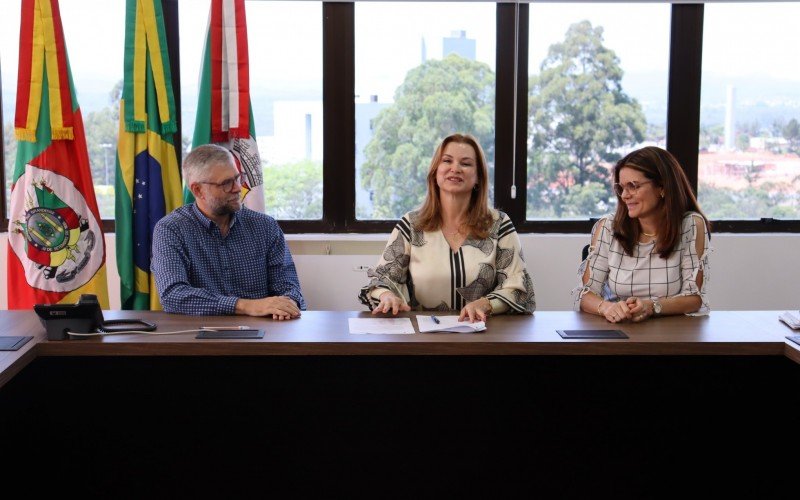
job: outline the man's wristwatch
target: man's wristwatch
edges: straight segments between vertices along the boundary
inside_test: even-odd
[[[662,310],[662,306],[658,298],[652,298],[653,312],[654,315],[660,315]]]

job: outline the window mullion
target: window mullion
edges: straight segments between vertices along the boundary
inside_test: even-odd
[[[700,127],[700,111],[704,6],[700,4],[673,4],[672,10],[667,122],[667,149],[673,154],[683,167],[696,193],[698,188],[698,158]]]
[[[355,86],[354,3],[327,3],[323,5],[323,213],[323,221],[331,232],[346,232],[355,221],[355,109],[354,92]]]
[[[515,30],[515,4],[507,3],[498,3],[497,8],[496,78],[495,141],[495,206],[507,213],[518,228],[525,221],[527,164],[527,109],[528,11],[527,3],[519,6],[519,28]],[[517,108],[514,110],[514,46],[517,42]],[[511,190],[512,184],[516,184],[516,197],[512,199]],[[516,155],[516,169],[512,169],[512,157]],[[516,131],[514,131],[514,112],[517,116]],[[513,139],[516,134],[516,152]],[[515,31],[519,37],[515,40]]]

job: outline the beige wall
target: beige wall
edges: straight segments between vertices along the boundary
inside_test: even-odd
[[[729,310],[768,310],[800,308],[800,266],[796,263],[800,251],[800,235],[770,234],[745,235],[715,234],[712,239],[710,298],[712,309]],[[359,289],[366,281],[365,272],[357,267],[374,265],[388,236],[384,235],[287,235],[295,259],[304,294],[311,309],[328,310],[356,310],[362,308],[357,299]],[[580,250],[587,241],[586,235],[521,235],[523,248],[535,286],[538,308],[542,310],[566,310],[571,308],[572,300],[570,293],[576,282],[575,271],[580,259]],[[110,301],[112,309],[119,309],[119,279],[116,271],[115,248],[115,234],[106,235]],[[7,309],[7,234],[0,235],[0,308]]]

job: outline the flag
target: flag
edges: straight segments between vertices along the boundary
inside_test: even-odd
[[[95,294],[102,308],[109,308],[105,259],[105,243],[100,224],[100,217],[94,191],[81,114],[74,90],[57,0],[23,0],[21,4],[20,50],[15,125],[15,135],[18,141],[16,161],[12,181],[9,216],[8,257],[8,309],[29,309],[35,304],[76,303],[82,293]]]
[[[176,126],[175,109],[161,0],[127,0],[126,14],[125,68],[122,98],[120,102],[120,121],[116,163],[116,178],[115,199],[117,264],[120,277],[121,305],[123,309],[160,310],[161,306],[153,277],[150,272],[151,243],[154,226],[163,217],[182,203],[181,184],[176,152],[172,141]]]
[[[215,143],[228,149],[234,157],[238,169],[245,177],[242,188],[242,197],[244,206],[263,213],[265,207],[262,166],[255,135],[249,84],[249,63],[245,9],[244,0],[212,0],[201,69],[198,105],[192,147],[210,143]],[[190,204],[194,199],[187,186],[184,190],[185,201]]]

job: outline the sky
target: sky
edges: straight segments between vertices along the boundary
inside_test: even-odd
[[[380,2],[356,4],[356,95],[378,94],[382,102],[388,102],[408,70],[420,62],[423,37],[429,58],[441,58],[441,39],[455,30],[466,30],[468,38],[477,39],[477,59],[495,67],[495,6],[491,3],[408,3]],[[706,4],[705,11],[704,72],[731,77],[757,75],[800,82],[800,64],[790,62],[800,44],[800,34],[795,21],[800,18],[800,3],[752,4]],[[605,44],[617,53],[627,73],[666,71],[668,63],[669,25],[669,4],[552,4],[531,4],[530,72],[535,72],[550,44],[561,40],[570,24],[585,19],[604,27]],[[248,1],[247,8],[251,61],[251,86],[258,88],[321,92],[322,61],[321,56],[322,3]],[[122,59],[124,36],[124,0],[60,0],[60,6],[70,60],[80,102],[82,94],[107,93],[122,76]],[[210,0],[180,0],[182,81],[188,95],[196,86]],[[19,0],[2,0],[4,9],[0,22],[0,60],[4,90],[16,88],[19,17]]]

